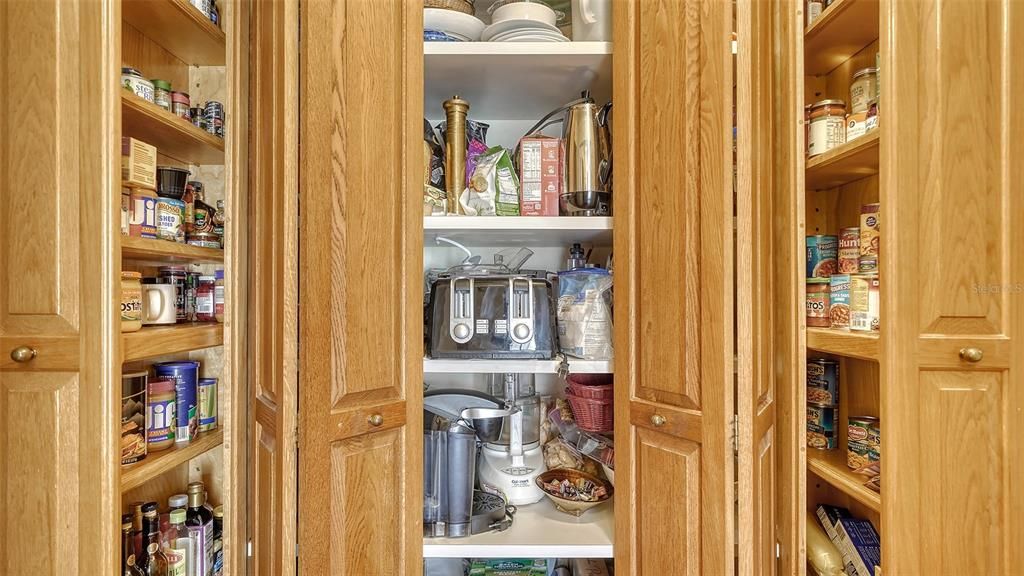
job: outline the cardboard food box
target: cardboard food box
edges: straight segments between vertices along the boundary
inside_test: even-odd
[[[532,136],[521,139],[519,164],[521,176],[520,214],[524,216],[559,216],[559,201],[562,185],[563,148],[561,139],[542,136]]]
[[[155,147],[144,142],[128,137],[122,137],[121,163],[122,169],[122,184],[126,186],[157,190],[156,174],[157,152]]]

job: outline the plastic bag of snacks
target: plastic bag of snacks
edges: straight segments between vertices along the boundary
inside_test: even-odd
[[[470,183],[460,197],[460,203],[466,215],[473,216],[519,216],[519,181],[508,152],[500,146],[489,149],[482,155],[477,158],[477,163],[470,178]]]
[[[591,360],[611,360],[613,355],[612,308],[612,276],[607,270],[598,268],[580,268],[559,273],[559,295],[557,313],[557,324],[560,348],[563,353],[576,357]]]

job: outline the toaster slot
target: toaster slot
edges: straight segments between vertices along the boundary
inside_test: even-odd
[[[449,324],[450,337],[457,343],[462,344],[469,342],[473,335],[474,313],[474,280],[470,278],[457,277],[450,280],[450,296],[451,300],[449,308],[450,313]]]
[[[533,282],[527,278],[511,278],[509,282],[509,333],[515,343],[525,344],[531,341],[534,337]]]

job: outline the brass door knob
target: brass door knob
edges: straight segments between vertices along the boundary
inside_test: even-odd
[[[381,426],[384,422],[384,417],[380,414],[372,414],[368,419],[369,424],[373,426],[377,427]]]
[[[12,360],[19,363],[26,363],[36,357],[37,351],[33,348],[26,346],[20,346],[13,349],[10,354]]]
[[[662,426],[666,423],[666,419],[663,415],[655,414],[650,417],[650,421],[653,426],[658,427]]]
[[[983,358],[983,352],[981,349],[974,347],[964,347],[959,352],[960,359],[968,362],[975,363],[980,362]]]

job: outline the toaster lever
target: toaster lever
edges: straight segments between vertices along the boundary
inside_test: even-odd
[[[454,277],[450,279],[449,333],[453,341],[460,344],[466,344],[473,337],[474,313],[474,278]]]
[[[521,344],[525,344],[531,341],[534,337],[533,282],[527,278],[510,278],[509,283],[509,309],[508,313],[509,323],[509,334],[514,342]]]

